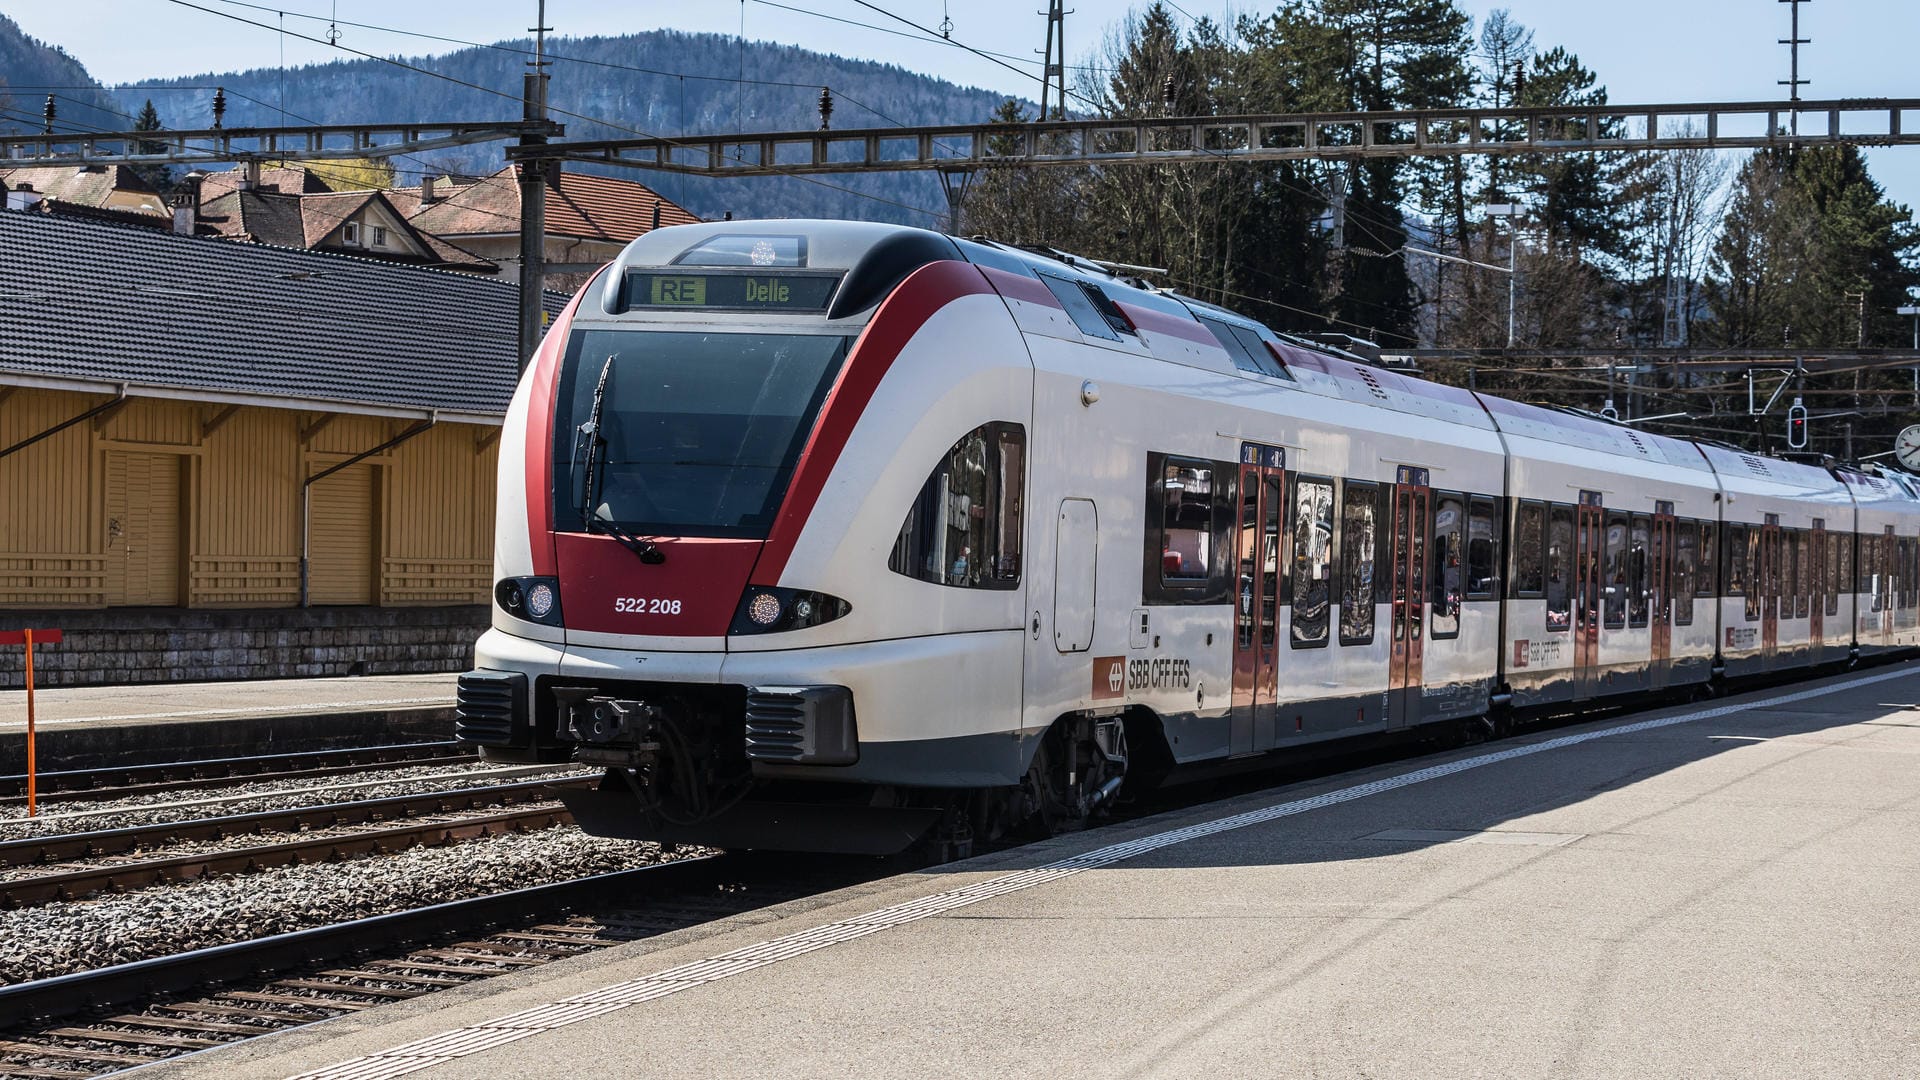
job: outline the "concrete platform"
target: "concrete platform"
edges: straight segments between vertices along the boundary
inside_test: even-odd
[[[1920,665],[1905,665],[1567,729],[1345,775],[899,877],[146,1068],[141,1079],[420,1076],[498,1080],[521,1077],[1267,1077],[1914,1077],[1920,1068]]]
[[[253,752],[297,752],[331,746],[451,738],[456,674],[431,674],[200,683],[65,687],[37,690],[35,697],[38,752],[42,769],[86,768],[110,762],[128,764]],[[0,691],[0,773],[24,770],[25,691]]]

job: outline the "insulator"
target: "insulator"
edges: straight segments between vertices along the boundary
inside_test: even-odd
[[[46,99],[43,110],[43,114],[45,125],[45,133],[50,135],[54,132],[57,110],[55,97],[49,93]]]
[[[828,130],[830,126],[830,120],[834,107],[830,89],[823,86],[819,97],[818,108],[821,119],[820,130]]]
[[[223,119],[227,105],[223,87],[217,87],[213,100],[212,111],[213,121],[211,126],[215,129],[220,129],[223,125]]]

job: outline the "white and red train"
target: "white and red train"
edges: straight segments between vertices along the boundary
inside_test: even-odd
[[[891,851],[930,832],[946,841],[1089,816],[1121,788],[1212,764],[1296,753],[1313,744],[1500,721],[1596,699],[1713,686],[1722,678],[1811,667],[1920,644],[1920,487],[1903,475],[1775,460],[1427,382],[1204,304],[1133,284],[1082,261],[896,226],[776,220],[681,226],[649,232],[587,286],[552,327],[512,400],[501,445],[494,619],[459,690],[459,736],[499,757],[567,757],[607,768],[601,789],[567,796],[589,831],[722,846]]]

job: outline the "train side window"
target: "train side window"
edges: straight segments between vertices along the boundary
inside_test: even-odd
[[[1379,537],[1375,547],[1377,557],[1373,576],[1376,606],[1391,604],[1395,569],[1393,565],[1393,538],[1397,524],[1395,518],[1395,487],[1384,483],[1378,486],[1378,500],[1375,511],[1376,533]]]
[[[1514,564],[1512,596],[1519,598],[1537,598],[1543,595],[1545,576],[1545,558],[1544,535],[1546,514],[1544,504],[1524,500],[1517,506],[1512,539]]]
[[[1041,272],[1038,279],[1053,293],[1077,327],[1086,335],[1113,341],[1119,341],[1119,335],[1110,324],[1108,320],[1098,309],[1078,282]]]
[[[1795,617],[1795,599],[1797,590],[1796,565],[1798,546],[1797,530],[1782,528],[1775,533],[1777,546],[1774,556],[1775,560],[1774,594],[1779,603],[1778,617],[1790,619]]]
[[[1838,615],[1838,594],[1842,579],[1840,573],[1840,553],[1846,538],[1844,534],[1829,531],[1824,535],[1823,600],[1823,614],[1827,616]]]
[[[1628,570],[1629,560],[1628,532],[1629,522],[1627,513],[1623,511],[1606,511],[1604,531],[1604,556],[1601,585],[1604,598],[1602,608],[1604,628],[1621,628],[1626,625],[1627,593],[1630,587]]]
[[[1575,585],[1575,543],[1574,510],[1570,505],[1555,503],[1550,508],[1546,548],[1545,627],[1548,632],[1565,632],[1571,627],[1571,606]]]
[[[1327,644],[1333,568],[1333,485],[1329,479],[1309,478],[1295,482],[1293,529],[1292,599],[1291,642],[1294,648],[1320,647]]]
[[[1631,518],[1629,538],[1627,603],[1628,607],[1628,625],[1632,627],[1648,626],[1650,603],[1650,520],[1646,514],[1634,514]]]
[[[1498,535],[1494,501],[1490,496],[1474,495],[1470,497],[1467,537],[1467,572],[1466,594],[1468,599],[1493,599],[1497,586],[1496,568],[1498,564],[1497,549]]]
[[[1828,615],[1838,615],[1839,593],[1850,593],[1856,591],[1853,578],[1853,557],[1854,535],[1850,532],[1842,532],[1830,536],[1830,547],[1835,553],[1837,561],[1837,568],[1835,576],[1836,590],[1828,599]]]
[[[1373,641],[1375,614],[1376,527],[1379,490],[1376,485],[1346,481],[1343,486],[1340,551],[1342,580],[1340,607],[1340,644],[1345,645],[1367,645]]]
[[[1744,621],[1754,622],[1759,620],[1762,606],[1762,599],[1768,586],[1765,575],[1767,565],[1762,553],[1765,533],[1762,527],[1744,524],[1741,529],[1744,540],[1748,587],[1744,590],[1745,604]],[[1778,576],[1776,562],[1775,579]]]
[[[1718,588],[1715,536],[1715,522],[1702,520],[1699,524],[1699,572],[1696,578],[1695,595],[1707,597],[1716,596]]]
[[[1856,592],[1869,594],[1869,611],[1876,612],[1883,610],[1882,592],[1880,583],[1879,538],[1877,534],[1861,534],[1859,541],[1859,557],[1857,567],[1858,579],[1856,585]]]
[[[1463,533],[1466,515],[1465,496],[1454,492],[1436,492],[1428,585],[1430,616],[1430,638],[1441,639],[1455,637],[1459,631],[1459,617],[1465,582],[1465,555]]]
[[[1814,577],[1812,533],[1806,530],[1796,530],[1797,551],[1796,566],[1796,618],[1810,618],[1812,598],[1814,590]]]
[[[1725,594],[1728,598],[1745,596],[1748,590],[1748,576],[1746,525],[1729,522],[1723,529],[1725,544],[1726,585]]]
[[[1147,505],[1149,515],[1144,556],[1143,595],[1146,602],[1169,604],[1208,604],[1228,602],[1231,595],[1231,532],[1234,522],[1235,465],[1149,452]]]
[[[906,576],[952,587],[1011,590],[1020,584],[1023,525],[1024,428],[1016,423],[994,422],[977,428],[956,442],[936,466],[910,508],[888,559],[888,569]]]
[[[1669,589],[1671,596],[1673,625],[1692,626],[1696,591],[1699,572],[1698,543],[1700,534],[1695,521],[1681,520],[1674,523],[1674,567]]]

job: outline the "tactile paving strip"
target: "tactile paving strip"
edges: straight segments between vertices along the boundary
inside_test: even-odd
[[[1044,865],[885,908],[849,920],[819,926],[465,1028],[461,1028],[297,1076],[291,1080],[378,1080],[399,1076],[770,965],[798,956],[1185,842],[1360,799],[1486,766],[1590,742],[1737,714],[1757,708],[1786,705],[1913,675],[1904,668],[1827,686],[1565,736],[1439,764],[1410,772],[1114,844]]]

